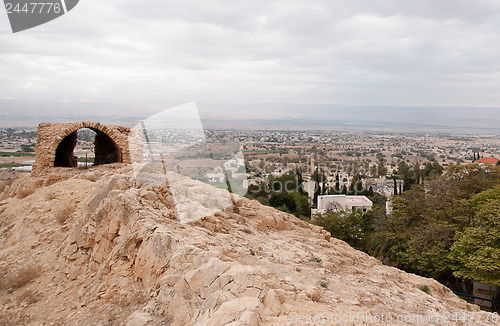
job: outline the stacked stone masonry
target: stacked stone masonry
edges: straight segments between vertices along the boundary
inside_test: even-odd
[[[83,121],[82,122],[64,123],[42,123],[38,126],[36,146],[36,160],[34,165],[32,174],[37,175],[41,174],[48,169],[55,166],[60,166],[73,167],[77,165],[76,160],[73,155],[73,150],[76,143],[76,133],[79,129],[86,128],[90,129],[96,132],[95,147],[95,165],[118,162],[125,163],[131,163],[128,139],[129,138],[130,128],[118,126],[103,125],[97,122]]]

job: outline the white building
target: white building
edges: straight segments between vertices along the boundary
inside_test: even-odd
[[[323,214],[329,211],[345,211],[350,212],[358,210],[362,212],[366,212],[372,209],[373,203],[366,196],[350,195],[322,195],[318,197],[318,202],[317,209],[312,209],[312,214]]]
[[[302,187],[304,191],[308,194],[310,202],[312,202],[313,201],[316,184],[316,182],[314,181],[306,181],[302,183]]]

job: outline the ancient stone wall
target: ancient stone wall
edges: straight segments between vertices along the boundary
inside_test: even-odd
[[[116,162],[131,163],[128,139],[131,128],[116,126],[103,125],[97,122],[83,121],[82,122],[64,123],[42,123],[38,126],[36,146],[36,161],[33,167],[33,174],[36,175],[41,173],[50,167],[59,166],[76,166],[77,163],[73,156],[73,149],[76,142],[76,133],[79,129],[88,128],[96,132],[95,151],[96,156],[95,161],[96,164],[103,164]]]

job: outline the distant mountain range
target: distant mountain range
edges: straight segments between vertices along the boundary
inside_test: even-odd
[[[209,103],[202,102],[197,103],[204,128],[231,129],[293,130],[321,130],[393,132],[424,132],[482,134],[500,135],[500,108],[450,107],[371,106],[294,104],[290,103]],[[105,102],[63,101],[34,100],[28,101],[0,98],[1,127],[20,126],[35,126],[41,122],[59,122],[81,120],[95,120],[105,123],[126,125],[130,126],[151,115],[183,103],[169,102],[129,102],[111,101]]]

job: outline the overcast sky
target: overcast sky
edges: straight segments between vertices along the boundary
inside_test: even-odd
[[[456,106],[500,107],[500,0],[421,0],[417,1],[383,0],[234,1],[194,0],[173,1],[157,0],[82,0],[74,9],[62,17],[39,27],[12,35],[5,10],[0,10],[0,98],[7,99],[71,101],[149,101],[241,103],[268,102],[284,103],[425,106]]]

